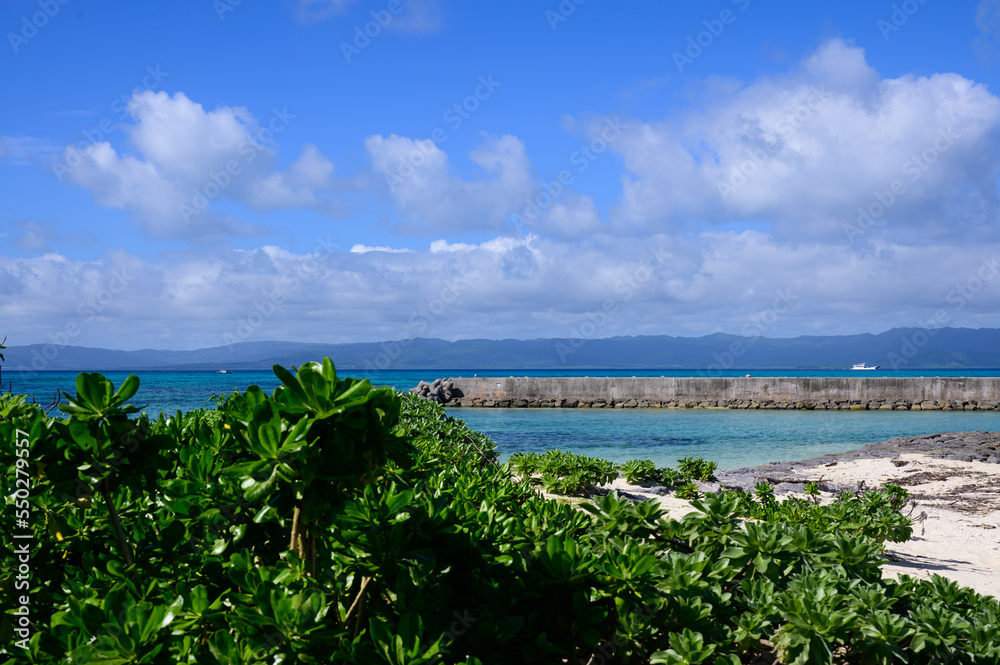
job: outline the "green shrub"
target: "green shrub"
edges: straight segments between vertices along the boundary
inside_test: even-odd
[[[556,450],[549,450],[542,454],[534,453],[515,453],[509,460],[510,467],[522,477],[534,483],[539,483],[550,493],[566,495],[583,495],[591,491],[597,486],[607,484],[618,477],[617,465],[609,461]],[[541,478],[533,478],[536,474]]]
[[[649,460],[631,460],[621,465],[620,470],[626,481],[632,484],[647,482],[654,482],[662,480],[662,474],[661,470],[657,469],[653,462]]]
[[[762,505],[745,493],[711,494],[693,499],[694,512],[672,520],[655,501],[634,503],[612,493],[577,508],[544,499],[508,473],[514,466],[581,485],[585,472],[604,480],[617,473],[610,462],[555,452],[497,465],[493,442],[446,415],[439,405],[337,376],[330,361],[276,372],[283,384],[269,396],[254,386],[220,400],[218,409],[150,419],[127,404],[139,386],[132,377],[117,389],[101,375],[80,375],[63,420],[51,417],[19,396],[0,395],[0,458],[34,480],[22,499],[14,471],[1,481],[9,510],[27,523],[13,532],[32,535],[29,588],[16,589],[19,558],[14,537],[0,541],[0,589],[28,595],[32,626],[23,638],[11,610],[0,616],[0,663],[70,663],[435,663],[486,665],[609,662],[645,665],[650,663],[833,662],[996,663],[1000,657],[1000,604],[942,578],[883,580],[879,571],[881,540],[907,536],[898,490],[891,488],[850,496],[823,508],[805,500],[777,502],[763,520],[756,513]]]
[[[717,462],[707,462],[700,458],[684,458],[678,461],[679,465],[679,471],[688,479],[706,482],[716,481],[718,479],[713,475],[717,467]]]

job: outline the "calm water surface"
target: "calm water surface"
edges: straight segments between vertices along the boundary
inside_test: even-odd
[[[1000,412],[794,411],[635,409],[481,409],[459,408],[449,410],[450,415],[465,421],[471,428],[491,435],[505,458],[517,451],[538,452],[554,448],[622,462],[631,459],[650,459],[660,466],[675,466],[678,458],[699,457],[716,461],[723,470],[775,461],[797,460],[827,453],[841,452],[896,436],[927,434],[953,431],[1000,430]]]
[[[767,462],[799,459],[831,452],[840,452],[895,436],[971,430],[1000,430],[1000,412],[892,412],[697,410],[483,409],[456,408],[449,413],[492,437],[504,458],[517,451],[543,451],[552,447],[623,462],[628,459],[650,459],[659,465],[675,465],[678,458],[693,456],[717,461],[722,470]],[[279,383],[271,371],[237,371],[231,375],[205,371],[138,371],[141,387],[132,403],[145,406],[150,415],[212,407],[211,396],[245,389],[253,383],[270,393]],[[576,370],[570,371],[474,370],[415,370],[371,372],[344,370],[343,376],[364,376],[376,384],[408,389],[423,380],[452,376],[698,376],[694,370]],[[25,374],[3,371],[3,387],[19,394],[29,394],[39,403],[47,403],[56,391],[75,393],[74,382],[78,372],[51,371]],[[892,372],[878,371],[864,376],[998,376],[997,370],[919,370]],[[810,371],[806,372],[751,370],[753,376],[857,376],[857,372]],[[109,371],[104,374],[118,386],[129,372]],[[744,375],[746,369],[712,375]]]

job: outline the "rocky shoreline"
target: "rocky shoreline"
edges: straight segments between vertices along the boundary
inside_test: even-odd
[[[785,462],[772,462],[757,466],[716,473],[720,487],[738,488],[751,491],[757,482],[766,481],[775,486],[775,493],[802,492],[805,482],[819,482],[821,491],[836,492],[845,490],[855,491],[859,488],[824,482],[823,470],[848,461],[883,459],[897,460],[894,464],[902,468],[907,463],[898,459],[903,455],[923,455],[933,459],[1000,464],[1000,432],[972,431],[896,437],[841,453],[828,454],[799,461]]]

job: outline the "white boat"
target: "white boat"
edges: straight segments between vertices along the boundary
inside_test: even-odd
[[[232,374],[233,372],[234,371],[230,370],[220,369],[222,370],[218,370],[217,373],[222,374]]]
[[[880,369],[878,365],[873,366],[869,366],[865,363],[861,363],[852,365],[852,370],[875,370]]]

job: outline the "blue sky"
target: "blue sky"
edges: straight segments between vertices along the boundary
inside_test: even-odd
[[[881,332],[893,327],[998,327],[998,213],[1000,2],[920,2],[765,3],[760,0],[454,3],[437,0],[322,0],[95,3],[78,0],[0,1],[0,294],[0,330],[13,344],[56,343],[117,348],[193,348],[272,339],[341,342],[438,338],[520,338],[657,334],[695,336],[719,332],[781,336]]]

